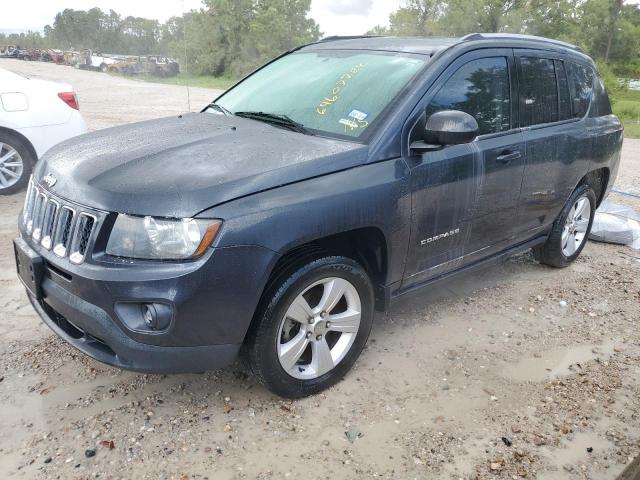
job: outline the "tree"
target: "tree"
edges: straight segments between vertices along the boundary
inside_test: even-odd
[[[503,32],[522,33],[524,29],[524,16],[526,4],[524,0],[452,0],[448,3],[441,21],[443,32],[448,35],[462,35],[474,32]]]
[[[622,0],[408,0],[406,4],[391,14],[389,18],[390,27],[376,27],[369,33],[400,35],[433,35],[460,36],[474,32],[502,32],[525,33],[563,40],[579,45],[596,59],[609,63],[617,73],[629,75],[640,75],[640,5],[626,3]]]
[[[442,16],[446,3],[442,0],[408,0],[405,6],[400,8],[395,12],[390,15],[390,25],[389,32],[394,35],[403,36],[426,35],[434,35],[439,33],[438,22]]]
[[[615,33],[618,21],[623,4],[623,0],[614,0],[610,6],[610,23],[609,30],[607,34],[607,43],[604,60],[608,63],[611,50],[612,43]]]

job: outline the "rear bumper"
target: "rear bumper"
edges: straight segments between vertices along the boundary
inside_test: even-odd
[[[164,346],[150,345],[133,340],[116,327],[110,317],[102,310],[67,292],[50,280],[45,279],[42,286],[46,300],[38,301],[28,293],[29,300],[45,324],[51,328],[57,335],[83,353],[103,363],[124,369],[148,373],[198,373],[227,366],[233,362],[242,344],[227,344],[196,346]]]
[[[72,110],[70,115],[66,122],[61,124],[22,128],[17,130],[22,134],[30,141],[34,148],[39,159],[51,148],[57,144],[70,138],[83,134],[87,132],[87,126],[80,112],[68,108]]]

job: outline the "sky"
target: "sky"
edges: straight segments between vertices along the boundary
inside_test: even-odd
[[[56,13],[65,9],[87,10],[93,7],[97,7],[107,12],[111,9],[124,16],[133,16],[157,19],[163,22],[172,16],[179,16],[182,12],[201,7],[201,0],[20,0],[16,2],[1,0],[13,4],[11,8],[0,8],[0,32],[7,33],[23,32],[28,30],[42,31],[44,25],[52,23]],[[310,16],[316,20],[325,36],[362,34],[377,25],[388,25],[389,14],[397,8],[404,0],[312,0]]]

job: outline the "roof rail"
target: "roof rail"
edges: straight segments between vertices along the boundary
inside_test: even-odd
[[[469,41],[493,39],[507,39],[536,41],[537,42],[546,43],[560,46],[584,53],[583,49],[575,45],[558,40],[537,36],[520,34],[502,33],[473,33],[466,35],[459,40],[464,41]]]
[[[315,43],[321,43],[334,41],[345,40],[361,39],[366,38],[375,38],[384,37],[384,35],[354,35],[350,36],[333,36],[325,37],[321,39],[317,42]]]

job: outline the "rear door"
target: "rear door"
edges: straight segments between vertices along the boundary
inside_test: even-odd
[[[591,78],[587,78],[587,70],[583,70],[560,53],[534,50],[515,50],[518,69],[520,123],[526,144],[526,161],[517,222],[521,239],[531,237],[542,231],[552,223],[582,176],[587,172],[592,149],[592,122],[586,117],[591,97]],[[576,80],[576,76],[586,75],[583,80]]]
[[[511,82],[515,75],[512,49],[496,49],[472,52],[457,59],[443,74],[418,107],[427,111],[425,117],[415,125],[412,136],[424,128],[424,121],[429,115],[442,110],[461,110],[477,119],[481,134],[470,144],[448,146],[440,150],[419,155],[410,153],[407,162],[411,169],[412,211],[412,231],[403,288],[448,272],[492,252],[492,248],[512,238],[522,180],[524,160],[524,145],[522,136],[517,127],[517,107],[512,99],[517,98]]]

